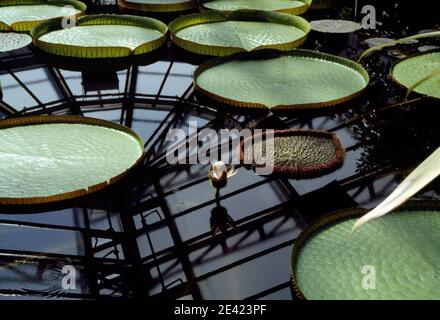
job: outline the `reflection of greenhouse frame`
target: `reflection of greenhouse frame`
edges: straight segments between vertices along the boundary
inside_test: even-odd
[[[298,0],[304,3],[303,5],[285,9],[276,10],[276,12],[280,12],[285,13],[296,15],[300,15],[307,11],[312,3],[312,0]],[[200,5],[201,9],[206,10],[212,10],[204,5],[205,3],[215,1],[213,0],[199,0]],[[226,11],[226,10],[223,12],[233,12],[231,11]]]
[[[306,167],[277,166],[274,158],[274,164],[273,173],[275,174],[288,175],[289,177],[304,178],[311,178],[326,174],[339,168],[343,163],[345,155],[343,147],[339,139],[335,133],[327,132],[328,131],[310,130],[287,129],[285,130],[274,130],[274,140],[278,137],[301,136],[305,136],[325,138],[332,142],[335,148],[335,158],[330,161],[324,162],[320,164]],[[239,153],[241,162],[245,161],[245,152],[244,148],[248,143],[252,144],[252,141],[256,135],[251,136],[240,143],[240,148]],[[259,167],[260,165],[255,163],[253,167]],[[257,134],[264,137],[265,134]]]
[[[185,11],[193,9],[197,7],[197,2],[194,0],[184,0],[176,1],[176,3],[165,4],[155,3],[138,3],[127,1],[122,0],[118,0],[118,6],[123,9],[126,9],[135,11],[158,12],[176,12]]]
[[[349,208],[324,215],[313,222],[303,230],[299,237],[295,240],[295,244],[292,252],[291,261],[291,287],[296,299],[303,300],[307,300],[307,298],[298,286],[298,282],[296,278],[296,267],[300,251],[305,243],[318,232],[330,226],[349,219],[357,219],[369,211],[369,210],[361,208]],[[399,208],[396,212],[401,211],[418,211],[425,210],[429,211],[433,210],[440,211],[440,202],[431,200],[432,201],[410,201]],[[391,213],[395,215],[399,213]]]
[[[52,19],[34,27],[31,32],[35,46],[49,53],[57,55],[80,58],[111,58],[126,57],[132,55],[141,55],[155,50],[161,47],[166,41],[167,26],[158,20],[151,18],[126,15],[89,15],[78,18],[75,26],[98,25],[126,25],[154,29],[162,33],[161,37],[152,41],[144,43],[133,50],[127,47],[92,47],[57,44],[43,41],[38,38],[48,33],[62,29],[62,19]]]
[[[51,124],[79,124],[104,127],[123,132],[133,137],[139,144],[143,150],[143,143],[140,137],[133,131],[129,128],[112,122],[99,119],[77,116],[31,116],[29,117],[13,118],[0,121],[0,130],[10,128],[21,126]],[[107,181],[102,182],[92,186],[90,186],[86,189],[77,190],[55,195],[39,197],[23,198],[0,198],[0,205],[14,206],[15,205],[45,204],[58,202],[80,197],[90,194],[103,189],[119,181],[133,171],[144,159],[144,154],[133,164],[133,165],[123,172]]]
[[[63,7],[66,6],[71,6],[78,10],[82,11],[74,16],[77,18],[85,14],[87,7],[84,3],[76,0],[4,0],[0,3],[0,7],[12,6],[23,5],[51,5]],[[31,21],[21,21],[8,25],[0,20],[0,31],[10,31],[10,30],[22,32],[29,31],[35,26],[47,20],[35,20]]]
[[[241,52],[246,52],[245,48],[235,47],[227,47],[202,44],[180,38],[176,35],[178,31],[195,25],[216,22],[235,21],[242,21],[263,22],[274,23],[291,26],[300,29],[306,34],[300,38],[290,42],[260,46],[253,49],[252,51],[256,51],[266,49],[289,50],[296,48],[303,44],[307,37],[307,35],[310,31],[310,25],[306,20],[300,17],[282,13],[261,11],[256,11],[244,10],[230,13],[226,13],[218,11],[210,11],[188,15],[176,19],[170,23],[169,27],[173,42],[180,47],[188,51],[198,54],[217,56],[225,56]]]
[[[436,49],[430,51],[417,53],[404,58],[399,60],[394,61],[391,67],[390,72],[390,76],[393,81],[401,88],[407,90],[409,89],[406,85],[402,84],[399,80],[397,80],[393,71],[396,66],[405,61],[408,60],[418,57],[431,54],[436,54],[440,55],[440,50]],[[439,100],[440,98],[427,94],[419,92],[416,87],[413,91],[414,92],[420,95],[434,99]],[[440,83],[439,85],[439,92],[440,90]]]
[[[238,107],[248,108],[269,109],[264,104],[249,102],[235,100],[212,93],[204,89],[197,84],[198,77],[205,71],[211,68],[231,61],[244,60],[257,60],[273,58],[283,56],[295,56],[319,59],[336,63],[352,69],[362,76],[366,83],[366,87],[352,94],[338,99],[327,101],[313,103],[284,105],[277,105],[270,110],[293,110],[316,109],[333,106],[349,101],[362,94],[367,89],[369,81],[369,76],[366,70],[359,64],[347,59],[338,56],[307,50],[299,49],[297,50],[283,52],[273,51],[265,51],[245,53],[240,53],[232,56],[216,58],[200,65],[194,72],[194,82],[195,90],[207,97],[218,102]]]

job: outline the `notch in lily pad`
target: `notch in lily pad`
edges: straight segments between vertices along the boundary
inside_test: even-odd
[[[186,50],[197,54],[217,56],[225,56],[240,52],[247,52],[265,49],[290,50],[303,44],[310,30],[310,25],[306,20],[300,17],[287,14],[274,12],[241,10],[229,13],[214,11],[210,11],[184,16],[176,19],[170,23],[169,27],[173,41],[178,46]]]
[[[369,81],[368,73],[362,66],[350,60],[332,55],[306,50],[295,50],[287,52],[269,51],[262,51],[247,53],[241,53],[233,56],[217,58],[200,65],[194,73],[196,91],[202,95],[212,100],[235,107],[277,110],[303,110],[320,109],[341,104],[357,97],[367,88]],[[218,79],[228,79],[228,81],[218,81]]]
[[[38,25],[32,29],[31,33],[35,46],[48,53],[67,57],[84,58],[88,59],[107,58],[118,58],[145,54],[153,51],[161,47],[166,41],[167,26],[160,21],[152,18],[127,15],[103,15],[91,15],[80,17],[76,22],[75,26],[68,28],[63,28],[62,23],[62,19],[53,19]]]

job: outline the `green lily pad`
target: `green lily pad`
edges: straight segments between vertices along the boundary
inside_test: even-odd
[[[400,61],[393,66],[391,73],[394,80],[398,83],[406,88],[409,88],[419,81],[440,69],[440,51],[433,52],[421,54]],[[440,98],[440,75],[432,78],[424,82],[414,89],[414,92],[436,98]]]
[[[360,94],[367,87],[369,80],[367,72],[359,65],[349,60],[326,54],[304,50],[296,50],[285,53],[265,52],[244,54],[231,58],[220,58],[201,65],[195,72],[195,78],[196,90],[212,99],[235,106],[244,107],[286,109],[293,109],[316,108],[335,105],[349,100]],[[227,81],[221,81],[217,79],[227,79]]]
[[[159,21],[151,18],[122,15],[91,15],[79,18],[75,26],[70,28],[62,28],[61,20],[51,20],[36,27],[32,31],[36,46],[50,53],[65,56],[85,58],[111,58],[128,56],[132,54],[143,54],[154,50],[160,47],[166,40],[165,35],[167,31],[166,25]]]
[[[417,50],[422,53],[423,53],[435,50],[440,50],[440,47],[439,46],[431,45],[422,45],[424,46],[420,46]]]
[[[173,40],[176,44],[185,49],[192,52],[203,54],[222,56],[244,51],[252,51],[267,48],[286,50],[292,49],[302,44],[305,40],[306,36],[310,29],[307,21],[302,18],[282,13],[258,11],[239,11],[229,14],[211,11],[198,14],[189,15],[176,19],[170,24]]]
[[[319,20],[311,21],[310,23],[312,30],[319,32],[326,33],[342,34],[347,33],[351,33],[356,31],[362,29],[362,25],[358,23],[352,21],[344,20],[339,20],[325,19],[323,20]]]
[[[241,161],[244,162],[246,158],[245,154],[245,150],[246,143],[252,143],[252,148],[247,149],[253,153],[252,159],[254,160],[252,165],[254,169],[259,166],[268,166],[267,157],[273,154],[273,173],[278,174],[284,174],[290,177],[299,178],[316,177],[337,169],[343,164],[344,158],[344,152],[340,141],[335,134],[324,131],[308,130],[276,130],[274,134],[273,148],[268,149],[266,141],[261,140],[246,140],[241,143]]]
[[[440,273],[439,269],[440,261],[440,208],[438,203],[413,203],[399,209],[393,213],[367,224],[350,235],[352,227],[357,218],[367,210],[357,209],[348,210],[322,217],[306,229],[296,241],[292,259],[292,271],[294,287],[301,298],[313,299],[440,299]]]
[[[311,4],[311,0],[301,0],[303,1],[295,0],[208,0],[202,2],[202,6],[207,9],[223,11],[227,12],[232,11],[247,9],[248,10],[254,10],[275,11],[288,13],[293,14],[301,14],[305,12]]]
[[[6,0],[0,4],[0,30],[29,31],[34,26],[40,22],[54,18],[80,15],[85,11],[86,7],[84,3],[78,1],[32,0]]]
[[[155,12],[175,12],[189,10],[197,7],[197,2],[194,0],[119,0],[118,3],[120,7],[128,9],[140,11]]]
[[[364,41],[370,48],[372,47],[381,46],[395,41],[397,39],[390,38],[378,37],[375,37],[367,39]],[[413,44],[417,44],[419,41],[415,39],[414,39],[403,42],[401,43],[410,45]]]
[[[306,35],[302,30],[284,25],[272,23],[267,23],[243,21],[226,21],[224,22],[216,22],[205,24],[201,24],[186,28],[176,33],[176,36],[189,41],[206,45],[243,48],[247,51],[251,51],[258,47],[290,42],[294,41]]]
[[[0,33],[0,52],[6,52],[15,50],[20,49],[27,46],[32,43],[32,39],[29,35],[25,34],[15,33],[11,33],[7,32],[9,33]]]
[[[0,125],[0,204],[19,204],[46,203],[81,196],[103,188],[119,179],[140,160],[143,154],[143,145],[139,137],[129,129],[109,122],[96,119],[72,116],[43,116],[12,119],[2,121]]]
[[[46,20],[57,17],[64,16],[71,16],[76,14],[80,12],[80,11],[74,8],[56,6],[54,5],[27,5],[25,6],[14,6],[0,7],[0,20],[6,24],[11,25],[14,23],[22,21],[35,21]]]
[[[146,41],[150,42],[163,36],[159,31],[135,26],[111,25],[93,25],[91,26],[81,26],[74,28],[70,28],[54,31],[39,38],[42,41],[50,43],[75,46],[92,47],[127,47],[133,50],[142,44]]]
[[[374,47],[387,44],[392,42],[396,40],[397,39],[390,38],[378,37],[374,37],[372,38],[367,39],[363,42],[366,43],[370,48],[373,47]]]

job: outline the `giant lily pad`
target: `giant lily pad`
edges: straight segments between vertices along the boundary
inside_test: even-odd
[[[434,51],[436,52],[425,53],[404,59],[396,63],[393,67],[391,73],[394,80],[398,83],[406,88],[410,88],[418,82],[424,79],[437,70],[440,70],[440,51]],[[440,98],[440,74],[425,81],[415,88],[414,91],[421,94],[436,98]]]
[[[34,28],[31,33],[34,39],[34,44],[38,47],[47,52],[58,55],[83,58],[112,58],[143,54],[157,49],[165,43],[167,29],[166,25],[156,19],[126,15],[89,15],[77,19],[76,26],[69,28],[62,28],[61,19],[54,19],[41,24]]]
[[[5,33],[0,33],[0,52],[6,52],[15,50],[26,47],[27,46],[32,43],[32,39],[29,35],[25,34],[9,32]]]
[[[11,119],[0,121],[0,204],[5,205],[33,204],[59,201],[85,195],[103,188],[110,184],[119,180],[134,166],[139,162],[143,154],[143,145],[140,139],[134,132],[127,128],[113,123],[97,119],[72,116],[42,116]]]
[[[77,17],[85,13],[86,7],[84,3],[74,0],[3,0],[0,4],[0,30],[29,31],[36,25],[44,21],[54,18],[75,16]]]
[[[131,10],[153,12],[173,12],[184,11],[192,9],[197,7],[197,2],[194,0],[118,0],[118,3],[121,8],[125,8]]]
[[[257,108],[284,109],[294,109],[317,108],[335,105],[349,100],[361,94],[368,84],[369,80],[367,72],[359,65],[349,60],[335,56],[306,50],[297,50],[283,53],[275,52],[265,52],[242,54],[234,57],[218,58],[201,65],[195,72],[195,86],[197,91],[206,96],[217,101],[235,106]],[[219,79],[227,79],[227,81],[219,81]]]
[[[440,206],[437,202],[410,203],[389,215],[368,224],[350,234],[357,217],[365,213],[364,209],[350,209],[322,217],[305,229],[295,243],[292,258],[292,275],[294,287],[299,297],[310,299],[440,299],[439,285],[440,245]]]
[[[266,159],[269,155],[273,161],[273,173],[278,174],[285,174],[291,177],[299,178],[310,177],[316,177],[337,169],[342,165],[344,158],[344,153],[343,148],[336,134],[324,131],[308,130],[278,130],[274,132],[273,148],[266,148],[271,144],[266,144],[264,139],[255,140],[255,136],[247,139],[241,143],[240,154],[240,158],[242,162],[252,159],[252,168],[268,166]],[[250,148],[248,143],[252,143],[252,148]]]
[[[207,12],[185,16],[174,20],[170,25],[173,41],[179,46],[194,53],[219,56],[223,56],[245,51],[253,51],[268,48],[283,50],[288,50],[299,46],[305,41],[307,34],[311,29],[307,21],[300,17],[282,13],[259,11],[239,11],[229,14],[222,12],[209,11]]]
[[[227,12],[246,9],[249,10],[257,10],[272,11],[283,12],[298,15],[304,13],[309,7],[312,1],[313,0],[203,0],[202,3],[202,7],[206,9],[222,11]]]

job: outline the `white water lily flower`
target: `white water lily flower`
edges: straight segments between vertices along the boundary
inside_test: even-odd
[[[219,180],[226,175],[227,178],[227,169],[225,163],[222,161],[218,161],[214,163],[213,163],[211,167],[212,169],[212,179]]]
[[[217,188],[221,188],[225,186],[226,186],[227,180],[230,176],[231,177],[236,174],[237,171],[235,170],[233,165],[232,165],[228,168],[223,161],[217,161],[211,165],[209,172],[209,178],[213,186]]]

